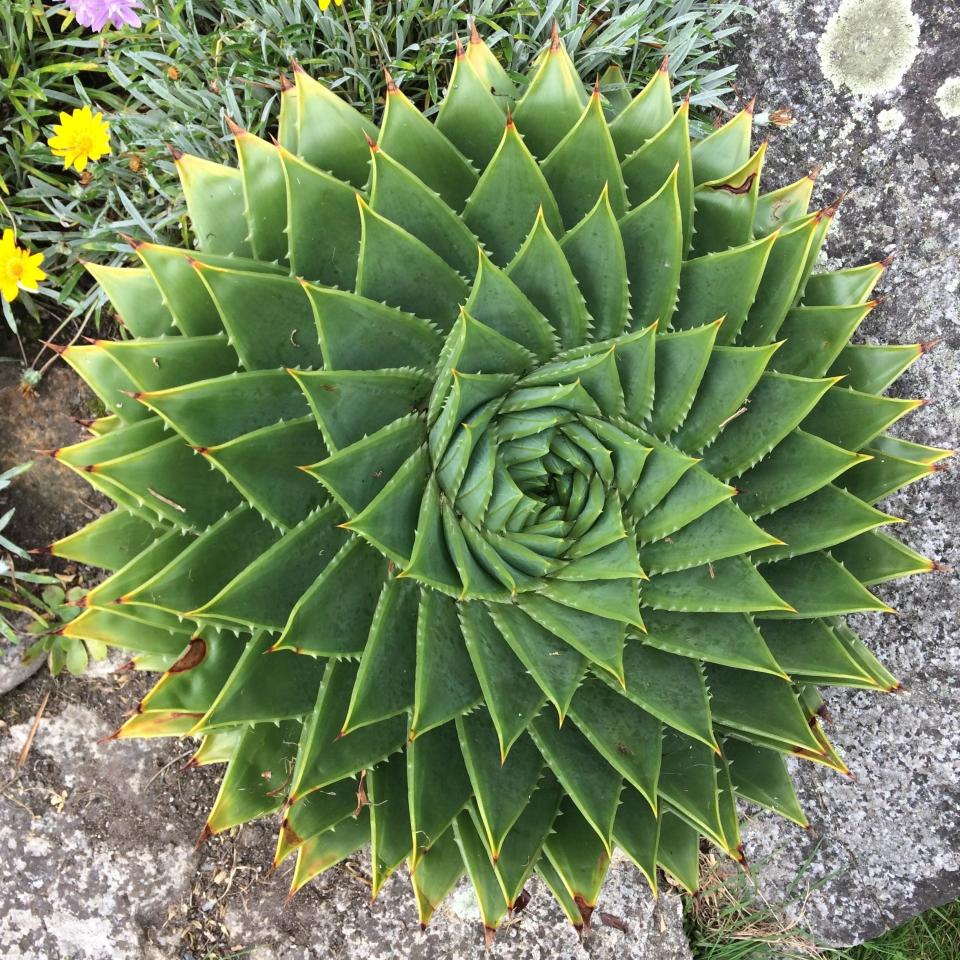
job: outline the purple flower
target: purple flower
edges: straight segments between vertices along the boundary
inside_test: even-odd
[[[66,0],[67,5],[74,14],[78,23],[97,32],[103,31],[108,23],[117,30],[125,25],[136,27],[141,26],[141,21],[134,11],[143,7],[142,0]]]

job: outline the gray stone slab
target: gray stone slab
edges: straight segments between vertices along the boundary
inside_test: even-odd
[[[421,932],[406,875],[392,877],[374,904],[369,901],[368,864],[358,857],[320,877],[287,901],[292,861],[269,874],[278,822],[266,819],[193,847],[215,795],[220,769],[182,770],[190,745],[168,740],[102,742],[143,694],[147,677],[112,674],[114,664],[97,664],[89,674],[55,683],[42,673],[0,701],[0,860],[0,956],[7,960],[195,960],[247,949],[251,960],[383,960],[390,958],[444,960],[488,956],[502,960],[573,960],[615,956],[629,960],[690,960],[678,895],[665,890],[656,902],[634,865],[619,856],[602,892],[590,934],[581,942],[546,890],[534,880],[528,887],[533,897],[524,911],[500,930],[488,955],[484,953],[483,931],[473,894],[465,883],[441,907],[426,932]],[[45,689],[52,693],[25,764],[14,781],[5,783],[24,744]]]
[[[949,79],[960,63],[960,20],[955,7],[924,0],[829,0],[772,0],[762,5],[737,46],[738,82],[745,96],[759,94],[758,114],[788,107],[797,121],[785,130],[770,126],[765,183],[775,186],[795,180],[815,164],[823,164],[815,197],[824,203],[849,190],[828,240],[826,265],[835,267],[865,263],[895,252],[896,260],[878,287],[885,301],[865,320],[858,337],[866,341],[916,342],[941,337],[944,342],[918,362],[892,389],[897,396],[930,398],[930,403],[894,428],[898,435],[920,442],[956,448],[960,418],[960,186],[960,120],[950,116]],[[853,782],[807,763],[798,767],[799,790],[814,827],[811,834],[762,816],[747,830],[747,848],[755,861],[768,859],[762,870],[764,888],[773,899],[783,892],[812,853],[805,883],[822,885],[805,901],[805,918],[818,936],[839,945],[870,938],[929,907],[960,896],[960,591],[955,572],[922,575],[877,590],[899,615],[856,618],[854,626],[905,686],[904,694],[891,696],[833,690],[825,692],[834,721],[826,728],[858,779]],[[960,499],[955,472],[938,473],[887,501],[883,508],[911,522],[894,532],[924,555],[957,568],[960,564]],[[854,90],[883,88],[869,96],[850,93]]]

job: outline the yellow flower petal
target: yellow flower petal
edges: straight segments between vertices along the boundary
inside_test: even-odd
[[[61,113],[61,124],[53,125],[53,134],[47,141],[53,155],[64,160],[64,169],[72,167],[82,172],[90,161],[95,161],[111,152],[109,136],[109,123],[104,119],[102,114],[94,113],[88,105],[74,110],[72,114]]]

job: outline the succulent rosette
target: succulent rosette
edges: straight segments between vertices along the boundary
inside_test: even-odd
[[[893,691],[898,684],[841,619],[847,613],[890,610],[868,586],[934,566],[880,529],[896,520],[873,505],[893,490],[930,472],[943,452],[893,438],[886,428],[919,404],[883,393],[924,347],[851,344],[885,264],[814,272],[835,207],[808,213],[812,178],[761,194],[762,147],[752,152],[749,107],[701,140],[690,140],[687,102],[674,105],[666,66],[631,100],[616,69],[591,94],[556,36],[519,90],[475,33],[431,122],[391,82],[379,127],[300,69],[283,94],[277,143],[235,128],[237,169],[177,153],[197,248],[135,243],[140,267],[90,267],[121,315],[128,338],[70,347],[63,353],[110,411],[90,425],[95,437],[56,453],[118,507],[51,551],[113,571],[64,633],[131,650],[136,666],[164,673],[116,737],[189,736],[201,739],[194,762],[227,764],[207,834],[280,812],[278,863],[295,853],[294,888],[370,844],[373,893],[406,860],[423,923],[464,873],[470,875],[488,932],[518,903],[529,876],[539,874],[575,925],[587,925],[615,845],[655,884],[658,866],[694,890],[701,836],[739,860],[738,796],[805,824],[784,761],[794,755],[846,772],[818,722],[819,684]]]

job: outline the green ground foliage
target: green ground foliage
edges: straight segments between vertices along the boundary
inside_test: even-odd
[[[330,82],[359,106],[378,115],[384,89],[382,66],[387,65],[410,98],[427,109],[437,102],[449,77],[456,35],[465,36],[471,10],[511,72],[521,72],[544,45],[555,18],[583,76],[592,80],[611,60],[622,61],[631,82],[646,79],[667,52],[677,92],[689,94],[703,117],[729,98],[732,66],[719,66],[719,55],[736,30],[744,5],[734,0],[647,0],[582,4],[574,0],[483,0],[346,3],[321,12],[315,0],[146,0],[141,29],[94,34],[77,25],[63,4],[26,0],[3,0],[0,11],[0,222],[16,227],[20,243],[44,254],[48,280],[38,295],[22,294],[13,305],[3,304],[7,325],[27,340],[55,332],[58,323],[100,325],[104,299],[87,277],[81,260],[122,263],[129,252],[118,233],[173,243],[187,241],[185,210],[167,144],[222,162],[233,154],[224,114],[260,134],[278,105],[279,75],[295,57],[311,74]],[[45,143],[60,112],[89,103],[110,119],[113,153],[81,175],[63,169]],[[22,359],[34,360],[29,344]]]

